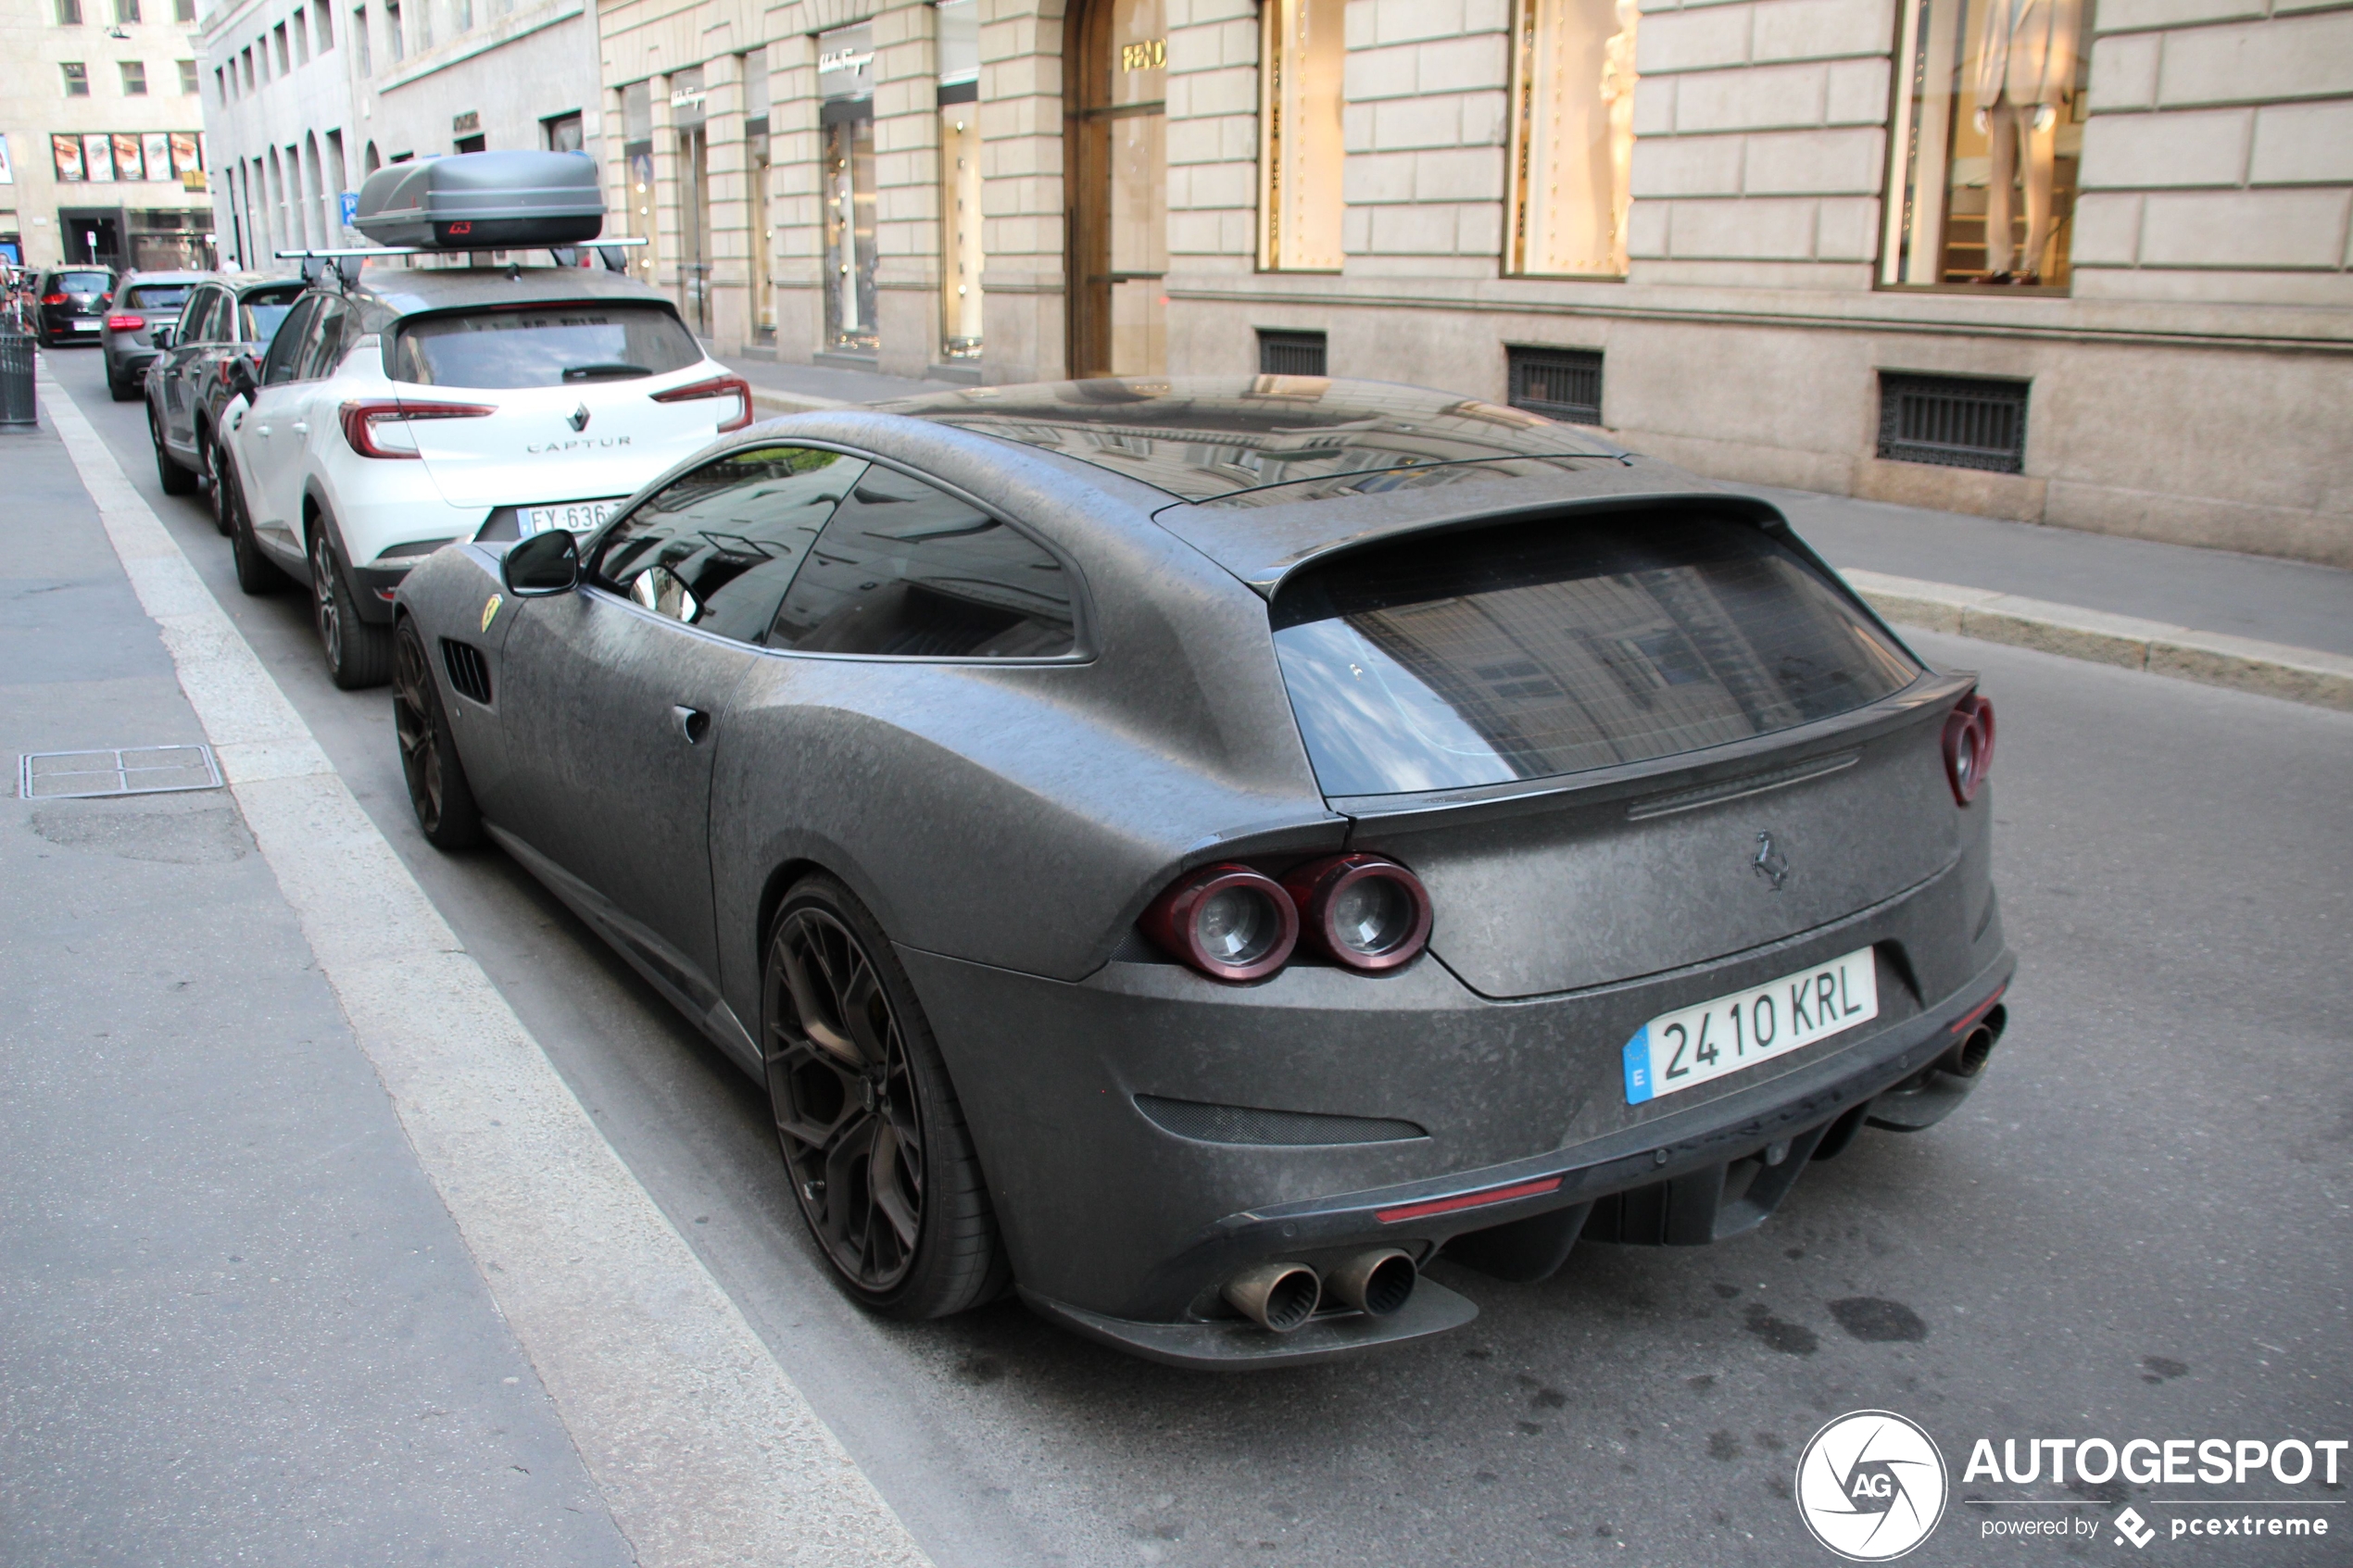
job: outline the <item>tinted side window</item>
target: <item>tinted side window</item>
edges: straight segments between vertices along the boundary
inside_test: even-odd
[[[791,584],[768,637],[771,646],[806,651],[938,658],[1046,658],[1070,652],[1075,645],[1071,586],[1060,563],[1040,546],[1000,521],[924,483],[875,465],[867,470],[824,531]]]
[[[867,466],[863,461],[831,452],[788,446],[763,446],[737,452],[698,468],[653,495],[611,527],[598,543],[589,568],[591,581],[666,616],[739,641],[758,644],[788,584],[845,493]]]
[[[299,303],[271,341],[260,379],[262,385],[277,384],[295,379],[301,351],[305,348],[321,303],[316,297]]]
[[[349,340],[348,329],[352,324],[352,313],[345,301],[331,299],[320,306],[316,328],[307,334],[306,345],[295,374],[296,380],[313,380],[328,376],[340,361]]]
[[[208,328],[213,318],[217,293],[208,289],[198,289],[189,296],[174,327],[174,342],[182,345],[207,340]]]

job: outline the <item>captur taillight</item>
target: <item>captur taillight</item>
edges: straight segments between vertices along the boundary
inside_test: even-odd
[[[1989,700],[1973,693],[1959,700],[1947,717],[1943,734],[1943,750],[1948,779],[1957,804],[1966,807],[1973,800],[1990,772],[1994,743],[1994,716]]]
[[[1146,933],[1167,952],[1208,976],[1228,982],[1251,982],[1275,972],[1290,959],[1299,937],[1299,912],[1280,884],[1243,865],[1225,863],[1195,871],[1171,885],[1146,910],[1141,923]]]
[[[716,427],[717,433],[725,433],[749,426],[752,419],[751,391],[748,383],[740,377],[722,376],[684,386],[648,395],[653,402],[667,404],[722,398],[733,399],[736,406],[735,411],[722,416]]]
[[[494,408],[476,405],[388,399],[359,399],[343,403],[340,413],[343,432],[351,449],[359,457],[374,458],[416,459],[421,458],[414,433],[406,427],[414,420],[488,417],[497,411]]]
[[[1287,873],[1282,884],[1300,912],[1303,942],[1313,950],[1346,967],[1367,972],[1383,972],[1411,961],[1427,945],[1432,922],[1430,899],[1418,879],[1403,867],[1375,854],[1348,854],[1313,862]]]

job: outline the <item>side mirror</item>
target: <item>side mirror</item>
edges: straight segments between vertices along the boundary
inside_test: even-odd
[[[578,545],[573,533],[558,528],[535,534],[509,548],[502,560],[502,577],[508,592],[517,597],[548,596],[572,591],[578,584],[580,573]]]
[[[250,401],[255,395],[257,389],[252,362],[245,355],[236,355],[230,359],[227,369],[228,383],[233,396],[243,396]]]
[[[168,351],[173,346],[174,328],[169,325],[159,325],[151,330],[151,343],[159,351]]]

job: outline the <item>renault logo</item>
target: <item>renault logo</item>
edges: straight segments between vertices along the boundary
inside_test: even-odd
[[[566,421],[574,432],[583,432],[591,419],[590,411],[584,402],[577,407],[574,412],[568,416]]]

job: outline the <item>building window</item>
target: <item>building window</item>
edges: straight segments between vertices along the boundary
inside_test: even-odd
[[[405,59],[405,43],[401,7],[397,0],[384,0],[385,36],[389,56],[396,64]]]
[[[1323,332],[1260,329],[1257,332],[1261,374],[1320,377],[1327,375],[1327,334]]]
[[[1515,29],[1506,271],[1520,275],[1623,277],[1628,268],[1627,223],[1629,215],[1638,0],[1517,0]]]
[[[282,22],[273,29],[276,49],[276,64],[278,76],[283,77],[290,72],[291,67],[287,24]]]
[[[180,91],[184,95],[195,95],[199,90],[199,79],[197,63],[192,59],[185,59],[177,62],[180,80]]]
[[[1902,11],[1889,192],[1879,282],[1883,285],[2066,286],[2087,94],[2088,55],[2080,44],[2092,30],[2094,0],[1906,0]]]
[[[317,48],[321,52],[332,49],[334,44],[331,4],[321,3],[311,7],[312,21],[317,36]]]
[[[820,34],[818,70],[822,143],[825,289],[825,346],[837,350],[870,353],[878,347],[875,294],[876,238],[873,47],[871,24],[860,24]]]
[[[1881,423],[1877,455],[1883,458],[2012,473],[2023,472],[2029,383],[2025,382],[1934,376],[1883,371],[1881,375]]]
[[[1603,354],[1598,351],[1541,347],[1509,346],[1506,350],[1510,405],[1566,422],[1599,426],[1602,421]]]
[[[640,281],[650,282],[655,270],[659,240],[654,211],[654,166],[652,136],[651,83],[641,82],[623,88],[623,152],[625,172],[624,228],[629,236],[646,239],[647,244],[631,251]]]
[[[1336,271],[1343,267],[1342,121],[1345,0],[1267,0],[1263,11],[1265,65],[1261,72],[1261,267],[1267,270]]]
[[[579,152],[585,149],[583,116],[576,112],[543,119],[543,144],[547,150],[557,152]]]
[[[122,94],[126,96],[144,96],[148,93],[144,61],[121,61],[120,65]]]
[[[81,0],[56,0],[56,19],[59,26],[80,26],[83,21]]]
[[[81,62],[63,62],[60,67],[65,95],[71,97],[86,97],[91,95],[86,65]]]
[[[142,20],[140,0],[114,0],[114,10],[118,25],[130,25],[138,23]]]
[[[194,24],[196,19],[196,10],[195,0],[174,0],[174,19],[177,24]]]
[[[295,55],[296,64],[308,63],[310,55],[308,33],[305,9],[297,8],[290,18]]]
[[[367,8],[362,6],[353,9],[349,37],[353,39],[358,54],[358,65],[362,77],[372,74],[371,46]]]
[[[773,282],[773,257],[775,232],[772,205],[771,82],[767,51],[762,47],[738,56],[738,69],[743,84],[744,132],[749,199],[747,245],[750,259],[751,330],[754,342],[773,345],[775,334],[775,307]]]
[[[981,155],[978,120],[979,56],[977,0],[944,0],[936,7],[938,52],[937,106],[939,118],[940,197],[941,357],[944,362],[978,361],[982,352],[982,270]]]

